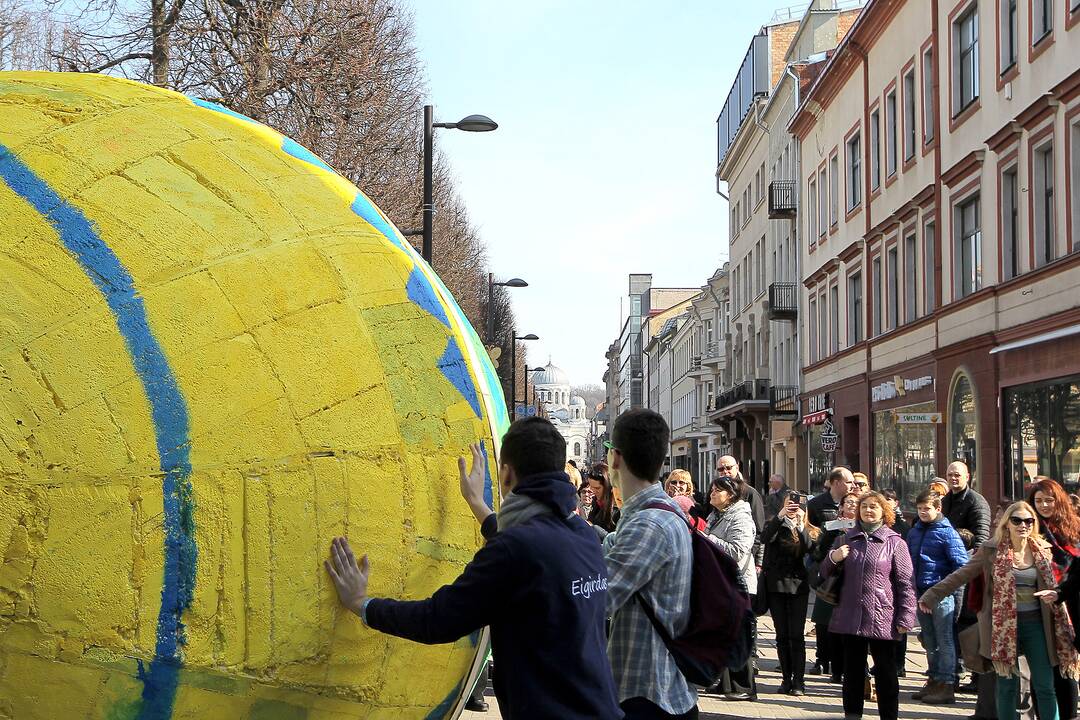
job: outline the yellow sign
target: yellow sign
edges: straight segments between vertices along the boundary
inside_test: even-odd
[[[375,633],[341,609],[321,565],[333,536],[345,534],[371,558],[373,595],[423,598],[458,575],[481,541],[473,518],[457,497],[456,458],[481,440],[494,471],[495,443],[505,425],[504,402],[486,350],[443,284],[367,197],[296,142],[225,108],[146,85],[90,74],[0,73],[0,500],[0,708],[18,720],[171,718],[437,718],[457,716],[479,653],[478,636],[442,646],[425,646]]]

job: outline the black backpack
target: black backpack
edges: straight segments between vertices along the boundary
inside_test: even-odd
[[[677,638],[672,638],[639,592],[636,596],[639,603],[688,683],[707,688],[717,682],[725,669],[736,669],[745,666],[750,657],[754,619],[749,596],[735,561],[688,523],[691,539],[693,558],[689,619],[685,631]],[[653,502],[643,508],[665,510],[685,519],[677,510],[662,502]]]

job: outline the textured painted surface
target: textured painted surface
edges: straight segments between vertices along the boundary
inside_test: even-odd
[[[298,143],[219,106],[139,84],[93,75],[0,72],[0,718],[255,718],[259,719],[438,718],[454,715],[476,661],[476,637],[432,648],[372,633],[340,608],[320,564],[332,535],[347,534],[371,555],[374,594],[421,598],[457,575],[480,543],[475,523],[457,494],[456,458],[480,439],[488,456],[506,423],[498,384],[478,338],[442,284],[366,197]]]

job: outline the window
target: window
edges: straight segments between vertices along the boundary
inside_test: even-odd
[[[1017,40],[1018,36],[1017,9],[1018,0],[999,0],[1000,45],[999,70],[1002,75],[1015,66],[1017,59]]]
[[[1028,480],[1039,475],[1062,478],[1068,486],[1074,486],[1080,478],[1080,376],[1072,376],[1027,385],[1005,388],[1002,396],[1003,402],[1005,453],[1005,490],[1009,497],[1021,498]]]
[[[1018,204],[1019,200],[1017,176],[1017,168],[1014,166],[1003,173],[1001,186],[1002,238],[1002,265],[1003,281],[1015,277],[1019,274],[1018,216]]]
[[[957,206],[955,210],[956,244],[954,255],[956,267],[954,274],[956,278],[955,294],[957,298],[964,297],[981,289],[981,235],[979,219],[980,205],[978,195]]]
[[[904,322],[909,323],[917,319],[917,284],[918,272],[916,235],[912,233],[904,239],[904,258],[905,280],[904,287],[905,303]]]
[[[764,234],[758,244],[758,281],[759,293],[765,292],[766,288],[766,260],[765,249],[766,237]]]
[[[818,215],[817,204],[817,187],[815,179],[810,179],[809,184],[808,197],[810,205],[808,215],[808,236],[812,241],[818,237],[817,226],[817,219]]]
[[[839,306],[838,285],[833,285],[830,289],[831,328],[831,350],[835,355],[839,350]]]
[[[815,362],[819,359],[818,352],[818,329],[817,306],[816,299],[812,297],[809,301],[809,319],[810,323],[809,332],[809,356],[811,362]]]
[[[830,223],[833,225],[837,224],[838,220],[839,192],[839,164],[837,155],[833,155],[830,159]]]
[[[966,109],[979,97],[978,18],[977,4],[973,4],[971,8],[953,23],[953,44],[954,48],[953,69],[953,98],[954,116]]]
[[[857,133],[847,142],[848,190],[848,210],[854,209],[861,201],[861,142],[859,133]]]
[[[956,460],[967,463],[974,486],[976,484],[978,455],[977,444],[978,417],[972,382],[966,374],[960,373],[956,379],[951,392],[948,411],[948,429],[949,433],[946,460],[950,462]]]
[[[848,336],[849,346],[857,344],[863,340],[863,323],[862,319],[863,311],[863,295],[861,273],[856,273],[848,277]]]
[[[935,226],[932,222],[926,224],[924,228],[923,244],[924,282],[925,293],[924,298],[924,313],[928,314],[933,311],[935,304],[936,275],[935,271],[936,253],[936,233]]]
[[[871,291],[872,313],[872,328],[874,336],[880,335],[882,331],[881,290],[882,274],[881,269],[881,258],[874,258],[872,265],[872,286]]]
[[[580,442],[575,442],[573,449],[573,455],[576,457],[580,457],[581,453],[581,446]]]
[[[887,306],[888,330],[894,329],[898,326],[899,314],[898,310],[899,300],[898,271],[898,251],[895,246],[887,251]]]
[[[1032,26],[1033,44],[1037,44],[1052,32],[1053,28],[1053,0],[1033,0],[1032,5]]]
[[[819,195],[818,199],[819,205],[819,234],[823,236],[827,232],[828,226],[828,219],[827,215],[828,211],[828,191],[826,170],[824,168],[819,171],[818,186]]]
[[[1054,206],[1054,168],[1053,147],[1050,142],[1034,150],[1033,165],[1033,193],[1036,266],[1042,266],[1055,259]]]
[[[819,315],[819,343],[820,341],[819,356],[823,358],[828,356],[828,346],[829,332],[826,295],[823,292],[819,297],[818,305]]]
[[[903,79],[903,96],[904,110],[903,147],[905,160],[909,160],[914,157],[916,144],[916,107],[915,84],[915,69],[910,69]]]
[[[934,89],[933,85],[934,73],[932,47],[924,51],[922,59],[923,103],[923,129],[924,143],[929,144],[933,139],[935,130],[934,105]]]
[[[755,257],[754,248],[751,248],[747,255],[746,262],[747,289],[746,296],[746,302],[748,305],[755,295],[754,283],[756,278],[756,272],[754,263]]]
[[[886,178],[896,173],[897,165],[897,118],[896,95],[895,91],[891,91],[886,97],[885,105],[886,119]]]
[[[871,154],[870,159],[871,189],[875,190],[880,187],[880,110],[874,110],[870,117],[870,132]]]

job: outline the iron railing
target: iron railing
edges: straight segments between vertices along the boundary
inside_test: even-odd
[[[794,218],[797,210],[797,190],[796,183],[792,181],[772,181],[769,186],[769,200],[768,213],[770,219]]]

